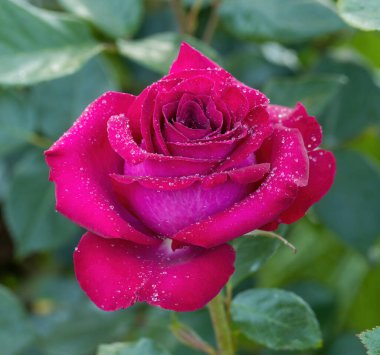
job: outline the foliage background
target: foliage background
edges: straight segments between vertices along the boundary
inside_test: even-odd
[[[179,314],[140,305],[124,311],[105,313],[95,308],[79,288],[73,275],[72,252],[83,231],[54,211],[54,187],[47,181],[48,170],[44,162],[43,151],[66,130],[89,103],[106,90],[121,90],[136,94],[165,73],[176,54],[180,40],[185,39],[212,57],[240,80],[266,93],[273,103],[291,105],[301,100],[324,127],[324,148],[334,150],[338,165],[335,184],[327,196],[300,221],[286,230],[286,236],[300,251],[295,255],[283,246],[263,265],[276,248],[262,251],[249,244],[240,246],[238,272],[233,278],[234,294],[253,287],[277,287],[292,291],[308,302],[314,311],[322,329],[324,346],[319,350],[283,352],[265,349],[239,333],[241,354],[300,354],[359,355],[366,353],[355,334],[380,324],[380,90],[379,82],[380,44],[380,15],[377,0],[343,0],[338,3],[319,0],[186,0],[182,1],[96,0],[30,0],[30,6],[20,0],[0,0],[0,305],[0,354],[25,354],[80,355],[95,353],[99,344],[150,337],[173,354],[195,354],[179,343],[169,329],[170,324],[182,322],[190,325],[208,341],[214,342],[207,311]],[[186,18],[175,12],[176,4],[186,10]]]

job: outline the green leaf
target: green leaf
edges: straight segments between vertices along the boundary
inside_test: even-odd
[[[250,275],[256,272],[277,250],[280,244],[278,240],[260,236],[256,236],[254,237],[244,237],[237,239],[233,245],[236,251],[235,271],[231,279],[232,284],[235,286]]]
[[[333,8],[326,2],[315,0],[268,0],[264,1],[260,0],[224,0],[221,7],[220,12],[221,20],[227,30],[239,38],[248,39],[254,39],[258,38],[275,40],[289,43],[300,42],[338,31],[346,27],[344,23],[335,12]]]
[[[36,137],[33,131],[36,126],[36,118],[30,104],[28,95],[24,92],[13,92],[10,91],[6,92],[0,92],[0,105],[1,109],[0,120],[0,156],[7,154],[21,147],[28,142],[32,142]]]
[[[376,31],[371,32],[357,31],[354,36],[350,38],[347,44],[352,47],[356,50],[374,65],[380,68],[380,51],[378,50],[380,47],[380,32]]]
[[[273,77],[288,75],[292,73],[292,69],[296,68],[298,64],[298,58],[293,52],[277,44],[269,43],[260,47],[252,44],[248,47],[239,48],[231,53],[225,60],[225,68],[237,78],[246,84],[255,88],[260,87]]]
[[[33,108],[38,121],[38,127],[40,132],[52,139],[56,139],[66,131],[92,101],[105,92],[111,90],[118,90],[117,86],[111,79],[106,67],[99,57],[88,62],[82,69],[73,75],[62,78],[37,85],[32,88],[30,92],[30,101],[33,102]]]
[[[166,74],[178,53],[181,42],[185,41],[199,50],[204,54],[212,59],[217,59],[217,54],[211,47],[197,39],[194,38],[187,35],[181,35],[174,33],[167,32],[165,33],[161,33],[139,40],[130,41],[120,40],[117,43],[119,49],[122,54],[135,62],[148,68],[160,74]]]
[[[79,232],[78,227],[61,215],[55,212],[55,197],[53,184],[48,182],[48,169],[44,161],[43,151],[30,151],[17,165],[13,174],[9,193],[5,200],[5,219],[14,239],[16,246],[16,252],[18,256],[23,257],[33,252],[54,249],[70,241],[74,234]]]
[[[142,355],[140,354],[149,355],[169,355],[169,353],[164,349],[156,344],[150,339],[143,338],[135,342],[121,343],[116,343],[104,345],[100,345],[98,349],[97,355]]]
[[[375,246],[368,252],[370,260],[373,261],[372,267],[368,271],[364,278],[359,285],[359,290],[351,307],[347,319],[347,329],[370,329],[376,327],[380,322],[378,313],[373,311],[375,309],[379,309],[380,305],[380,297],[379,299],[380,289],[379,277],[380,273],[380,265],[379,261],[380,257],[380,244],[377,245],[378,251]],[[376,265],[376,255],[378,260]]]
[[[0,84],[11,85],[22,85],[31,84],[67,75],[76,71],[88,60],[99,52],[103,48],[91,36],[85,24],[69,16],[40,9],[19,0],[1,0],[0,5]]]
[[[28,321],[26,314],[19,300],[6,288],[0,285],[0,334],[1,354],[6,355],[11,355],[19,353],[23,349],[33,340],[34,335],[32,331],[31,325]]]
[[[362,252],[366,252],[379,235],[380,227],[380,221],[378,217],[380,214],[380,170],[378,165],[360,154],[349,150],[344,150],[335,152],[335,156],[337,161],[337,171],[335,181],[330,191],[316,206],[316,211],[322,222],[336,233],[347,243],[353,246]]]
[[[235,297],[232,303],[231,312],[232,317],[242,333],[252,340],[275,350],[300,350],[320,347],[322,342],[321,335],[318,323],[312,310],[301,298],[290,292],[278,289],[255,289],[242,292]]]
[[[59,0],[59,3],[67,10],[91,22],[104,32],[113,37],[128,37],[135,33],[141,21],[143,12],[143,1],[139,0],[65,0]]]
[[[373,77],[373,73],[366,67],[356,63],[348,61],[342,61],[331,58],[326,58],[320,62],[315,71],[320,75],[343,75],[347,78],[347,82],[341,89],[335,97],[327,106],[322,115],[319,117],[324,129],[324,142],[330,145],[336,145],[342,142],[357,136],[369,126],[380,122],[380,106],[379,102],[380,88],[375,82]]]
[[[366,355],[366,351],[365,351],[363,346],[359,340],[354,334],[350,333],[346,333],[337,337],[329,347],[325,355]]]
[[[98,344],[105,342],[113,342],[132,332],[132,325],[135,319],[135,309],[130,309],[119,312],[105,312],[97,308],[88,298],[80,288],[74,277],[62,276],[45,275],[38,274],[34,279],[25,281],[23,285],[24,294],[28,296],[28,301],[33,311],[33,321],[34,329],[39,339],[34,346],[38,349],[38,354],[61,355],[65,354],[86,355],[95,353]],[[29,352],[33,354],[37,352]]]
[[[380,8],[378,0],[338,0],[338,10],[343,19],[348,22],[351,26],[365,30],[380,30]]]
[[[287,106],[294,107],[297,102],[304,104],[310,114],[314,116],[321,114],[327,105],[339,91],[346,81],[344,77],[340,76],[315,76],[311,76],[293,79],[273,79],[264,86],[263,91],[270,99],[271,103]]]
[[[374,329],[363,332],[358,335],[360,339],[363,343],[367,350],[368,355],[379,355],[380,353],[380,326],[379,326],[375,328]]]

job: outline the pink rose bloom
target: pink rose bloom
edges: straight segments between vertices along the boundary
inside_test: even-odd
[[[138,96],[116,92],[107,92],[88,106],[76,122],[46,153],[47,162],[51,169],[50,179],[56,184],[57,210],[87,230],[74,253],[75,272],[80,285],[97,306],[108,311],[129,307],[138,301],[177,311],[191,311],[202,307],[218,294],[234,271],[234,250],[227,242],[255,229],[275,230],[280,223],[292,223],[302,217],[310,206],[322,198],[334,181],[335,163],[332,153],[318,148],[322,139],[321,128],[314,117],[310,117],[301,103],[292,108],[271,105],[262,93],[243,84],[198,51],[183,43],[168,75],[147,88]]]

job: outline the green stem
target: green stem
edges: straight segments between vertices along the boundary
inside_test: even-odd
[[[234,355],[235,353],[233,343],[232,334],[225,307],[224,303],[224,299],[222,293],[219,293],[208,305],[209,311],[211,318],[216,338],[219,351],[218,354],[221,355]]]

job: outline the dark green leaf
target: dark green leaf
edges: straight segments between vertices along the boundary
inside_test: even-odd
[[[98,349],[97,355],[142,355],[140,354],[149,355],[169,355],[169,353],[164,349],[156,344],[150,339],[143,338],[138,341],[126,343],[117,343],[105,345],[100,345]]]
[[[217,55],[215,51],[206,44],[190,36],[167,32],[168,33],[161,33],[139,40],[131,41],[119,40],[117,43],[119,49],[121,53],[130,59],[160,74],[166,74],[178,53],[180,42],[185,41],[199,50],[204,54],[213,59],[217,59]]]
[[[363,332],[358,335],[360,339],[363,343],[367,350],[368,355],[379,355],[380,353],[380,326],[368,331]]]
[[[131,332],[131,325],[135,316],[133,308],[119,312],[105,312],[99,309],[91,302],[80,288],[76,280],[71,277],[54,277],[46,274],[36,278],[24,286],[24,291],[28,296],[33,312],[34,329],[38,336],[38,340],[35,345],[39,350],[38,354],[61,355],[83,355],[94,354],[98,344],[105,342],[113,342]]]
[[[298,58],[294,53],[281,46],[272,43],[261,46],[262,47],[251,45],[246,48],[239,48],[229,55],[225,61],[225,68],[229,71],[237,78],[249,86],[257,88],[264,84],[273,77],[276,77],[291,74],[293,69],[297,68],[298,62]]]
[[[78,227],[59,214],[55,210],[55,197],[53,184],[48,181],[48,169],[44,161],[43,152],[39,150],[35,152],[31,151],[26,157],[19,162],[12,177],[10,189],[5,201],[5,215],[6,221],[14,239],[16,246],[16,251],[18,255],[23,257],[32,252],[44,250],[50,250],[58,247],[62,245],[76,233],[78,233]]]
[[[240,331],[249,338],[272,349],[281,350],[300,350],[320,347],[322,342],[321,335],[318,323],[312,310],[301,298],[290,292],[277,289],[256,289],[242,292],[235,297],[232,303],[231,313],[234,321],[238,326]]]
[[[36,126],[36,118],[30,104],[28,94],[21,92],[9,92],[0,92],[0,105],[1,109],[0,120],[0,156],[10,153],[28,142],[32,142],[36,137],[33,131]]]
[[[360,342],[358,338],[353,334],[348,333],[338,337],[329,347],[327,350],[326,355],[365,355],[366,353],[363,346]]]
[[[130,36],[135,33],[141,21],[143,10],[143,1],[139,0],[59,0],[60,4],[66,9],[83,18],[95,24],[100,29],[111,36],[116,37],[125,37]]]
[[[353,151],[346,150],[334,152],[337,160],[337,172],[334,184],[329,192],[316,206],[316,210],[320,219],[346,242],[365,253],[379,235],[380,227],[380,221],[378,217],[380,214],[380,170],[376,163],[370,161],[363,156]]]
[[[287,106],[294,107],[297,102],[304,104],[310,114],[314,116],[321,114],[327,105],[335,96],[346,82],[345,77],[337,76],[312,76],[293,79],[274,79],[264,86],[263,91],[268,97],[272,104],[277,104]]]
[[[380,8],[378,0],[338,0],[338,10],[342,17],[351,25],[358,28],[365,30],[380,30]]]
[[[39,130],[52,139],[56,139],[65,132],[89,104],[100,95],[109,90],[117,90],[116,84],[111,80],[106,67],[100,59],[94,59],[78,72],[70,76],[56,80],[40,84],[32,88],[30,95],[30,99],[33,103],[35,114],[38,119]]]
[[[353,62],[345,61],[340,61],[329,58],[321,61],[316,69],[319,75],[343,75],[347,78],[347,82],[342,88],[336,96],[327,106],[320,118],[322,124],[324,129],[324,142],[330,145],[335,145],[343,141],[354,138],[370,125],[380,122],[380,105],[379,101],[380,91],[380,87],[374,82],[373,75],[370,70],[366,67]]]
[[[18,299],[7,289],[0,285],[0,333],[1,355],[11,355],[19,353],[23,349],[33,340],[33,334],[31,326],[28,321],[24,310]]]
[[[232,284],[235,286],[247,277],[257,271],[276,251],[280,244],[278,240],[266,237],[256,236],[254,237],[245,237],[237,239],[234,245],[236,252],[235,271],[231,279]]]
[[[286,1],[280,0],[252,0],[248,1],[244,0],[226,0],[222,2],[221,11],[221,19],[226,29],[238,37],[246,39],[256,38],[260,38],[276,40],[283,42],[301,42],[319,36],[335,32],[346,27],[343,22],[328,3],[316,0],[290,0]]]
[[[98,53],[103,47],[93,40],[85,24],[68,16],[39,9],[19,0],[1,0],[0,5],[0,84],[11,85],[30,84],[63,76],[75,72],[90,58]]]

